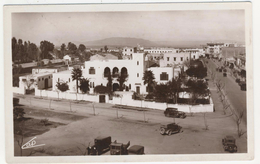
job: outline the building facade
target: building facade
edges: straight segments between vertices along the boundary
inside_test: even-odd
[[[82,71],[82,76],[88,79],[90,83],[90,92],[93,92],[93,90],[97,85],[107,86],[109,73],[112,78],[112,85],[113,91],[119,90],[119,83],[117,79],[120,74],[128,74],[127,80],[124,84],[125,88],[127,87],[130,91],[133,91],[142,94],[146,94],[146,88],[142,80],[145,69],[144,60],[144,53],[132,53],[132,60],[103,60],[85,61],[85,67]],[[54,84],[58,81],[68,82],[71,91],[75,91],[75,87],[76,83],[71,78],[71,72],[69,69],[68,71],[64,71],[53,74],[53,90],[56,90],[56,86]]]
[[[171,67],[177,65],[182,65],[185,61],[189,61],[190,59],[194,59],[194,60],[199,58],[199,56],[196,52],[196,54],[192,54],[188,52],[182,52],[180,53],[168,53],[164,54],[164,58],[161,60],[160,61],[160,67]]]
[[[144,51],[146,53],[155,53],[159,54],[164,53],[172,53],[176,52],[176,49],[172,48],[145,48]]]

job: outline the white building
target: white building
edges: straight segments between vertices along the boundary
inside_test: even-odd
[[[222,53],[222,48],[224,47],[224,43],[207,43],[207,47],[205,51],[205,53],[209,55],[214,55],[212,56],[217,55],[221,53]]]
[[[144,54],[142,53],[133,53],[132,56],[132,60],[102,60],[86,61],[85,63],[85,67],[82,72],[83,77],[89,79],[91,91],[93,91],[94,86],[101,85],[106,86],[108,82],[107,78],[109,73],[114,77],[113,80],[112,84],[113,90],[114,91],[118,90],[119,86],[119,82],[116,80],[119,74],[123,73],[127,73],[128,75],[127,81],[123,84],[129,88],[129,90],[134,91],[141,94],[145,94],[146,92],[146,88],[142,81],[144,70],[145,72],[144,63]],[[68,83],[70,87],[70,90],[75,91],[75,81],[72,82],[71,75],[71,71],[62,71],[64,72],[54,73],[53,76],[53,90],[56,90],[55,84],[59,81],[69,82]]]
[[[196,52],[196,54],[192,54],[188,52],[182,52],[180,53],[166,53],[164,54],[164,58],[160,60],[160,67],[170,67],[175,65],[179,65],[183,64],[183,62],[191,60],[190,59],[190,58],[195,60],[199,58],[199,56]]]
[[[124,47],[122,52],[123,56],[131,56],[131,58],[134,52],[134,48],[126,47]]]
[[[152,68],[148,68],[148,70],[152,71],[154,75],[155,79],[155,82],[158,84],[162,83],[165,84],[169,81],[172,80],[173,76],[174,78],[174,68],[172,67],[150,67]]]
[[[66,55],[62,58],[66,61],[72,62],[70,61],[72,60],[71,57],[68,55]]]
[[[160,53],[158,54],[165,53],[172,53],[176,52],[176,49],[172,48],[146,48],[145,47],[144,52],[149,53]]]
[[[33,88],[38,87],[38,89],[47,89],[52,87],[52,77],[53,79],[52,73],[47,72],[47,73],[32,74],[30,75],[24,76],[20,76],[19,79],[19,88],[31,89],[35,89]]]

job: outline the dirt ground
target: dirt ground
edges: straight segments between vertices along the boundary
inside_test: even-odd
[[[35,134],[37,144],[46,144],[41,147],[23,150],[23,155],[29,155],[34,150],[40,151],[31,155],[38,156],[83,155],[86,147],[91,143],[93,143],[94,139],[99,136],[112,136],[112,141],[116,140],[123,143],[130,141],[130,145],[143,145],[145,148],[145,154],[181,154],[228,153],[223,150],[221,141],[224,136],[229,135],[233,135],[236,139],[238,149],[238,153],[243,153],[247,152],[247,140],[245,135],[240,138],[237,137],[235,121],[230,116],[221,114],[221,111],[213,113],[206,113],[206,122],[210,130],[205,130],[205,122],[203,114],[195,114],[184,119],[175,119],[176,123],[183,127],[183,132],[169,136],[167,135],[164,136],[159,133],[160,123],[155,121],[151,121],[145,122],[123,118],[113,118],[99,115],[97,116],[88,116],[88,117],[77,115],[77,113],[63,113],[52,111],[41,110],[40,108],[31,108],[24,106],[26,114],[25,117],[35,118],[39,120],[46,118],[52,122],[56,122],[58,126],[51,127],[44,133]],[[15,141],[15,155],[19,155],[20,152],[17,144]],[[24,137],[24,143],[35,137],[30,135],[29,137]],[[169,123],[173,122],[173,118],[165,118]]]

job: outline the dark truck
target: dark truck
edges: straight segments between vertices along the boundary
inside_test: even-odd
[[[165,112],[164,110],[164,114],[166,117],[181,118],[183,119],[186,118],[186,114],[183,112],[177,110],[179,109],[175,108],[166,108]]]
[[[165,135],[165,134],[170,135],[173,133],[179,133],[181,131],[182,127],[174,123],[170,123],[172,124],[162,125],[161,124],[160,130],[160,134]]]
[[[90,146],[86,149],[88,149],[88,155],[100,155],[104,152],[109,150],[110,148],[111,140],[111,136],[107,137],[98,137],[95,139],[94,140],[94,145]]]
[[[128,155],[143,155],[144,153],[144,146],[138,145],[135,145],[131,146],[128,150]]]
[[[128,154],[128,150],[127,149],[130,145],[130,141],[126,144],[121,143],[117,143],[117,141],[113,142],[112,142],[110,146],[110,154],[113,155],[126,155]]]
[[[225,151],[229,151],[230,153],[237,152],[237,146],[235,144],[235,138],[232,136],[227,136],[223,139],[222,140],[223,147]]]

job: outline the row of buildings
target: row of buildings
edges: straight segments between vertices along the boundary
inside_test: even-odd
[[[123,86],[130,91],[142,94],[147,94],[147,87],[144,83],[143,78],[145,70],[149,70],[153,72],[155,78],[155,82],[160,83],[166,83],[173,78],[177,77],[182,70],[187,68],[185,63],[197,59],[201,56],[210,55],[215,56],[217,53],[218,57],[223,56],[223,53],[226,48],[232,48],[234,49],[239,48],[235,44],[213,43],[209,43],[202,49],[185,49],[163,48],[144,48],[139,46],[135,48],[127,47],[123,48],[123,59],[121,60],[109,53],[97,54],[91,57],[89,61],[85,61],[84,65],[79,67],[82,71],[83,78],[87,78],[90,83],[90,93],[93,93],[96,86],[106,86],[108,82],[108,74],[112,75],[112,85],[113,91],[119,90],[119,83],[116,78],[121,74],[128,74],[128,77]],[[67,82],[69,86],[69,92],[76,92],[76,81],[72,81],[71,73],[73,66],[68,65],[62,68],[48,68],[40,70],[33,70],[31,76],[21,76],[19,86],[23,88],[28,88],[27,82],[33,78],[34,86],[40,89],[50,89],[54,91],[57,90],[56,86],[57,82]],[[68,58],[63,60],[69,60]]]
[[[140,94],[147,94],[147,90],[146,85],[144,85],[143,77],[145,70],[150,70],[154,73],[155,81],[158,83],[166,83],[173,78],[178,76],[181,71],[184,67],[184,62],[188,62],[192,59],[198,59],[202,55],[198,49],[189,49],[184,50],[174,49],[160,49],[161,53],[153,53],[145,52],[139,48],[134,53],[134,49],[126,48],[128,50],[125,52],[132,52],[123,55],[126,56],[121,60],[110,54],[109,53],[100,55],[100,53],[90,57],[90,61],[85,61],[84,66],[81,66],[82,74],[83,78],[89,79],[90,85],[90,93],[93,92],[95,87],[99,85],[106,86],[108,82],[108,74],[111,74],[113,78],[112,85],[113,91],[119,90],[119,83],[117,80],[117,78],[121,73],[128,74],[128,78],[124,84],[125,88],[127,88],[131,91],[136,92]],[[72,81],[71,72],[73,67],[68,65],[64,71],[64,69],[52,68],[41,69],[41,71],[32,70],[32,76],[21,76],[19,86],[26,88],[25,81],[29,82],[32,77],[36,88],[40,89],[52,89],[53,91],[57,90],[56,86],[57,82],[67,82],[70,90],[67,92],[76,92],[76,81]]]

